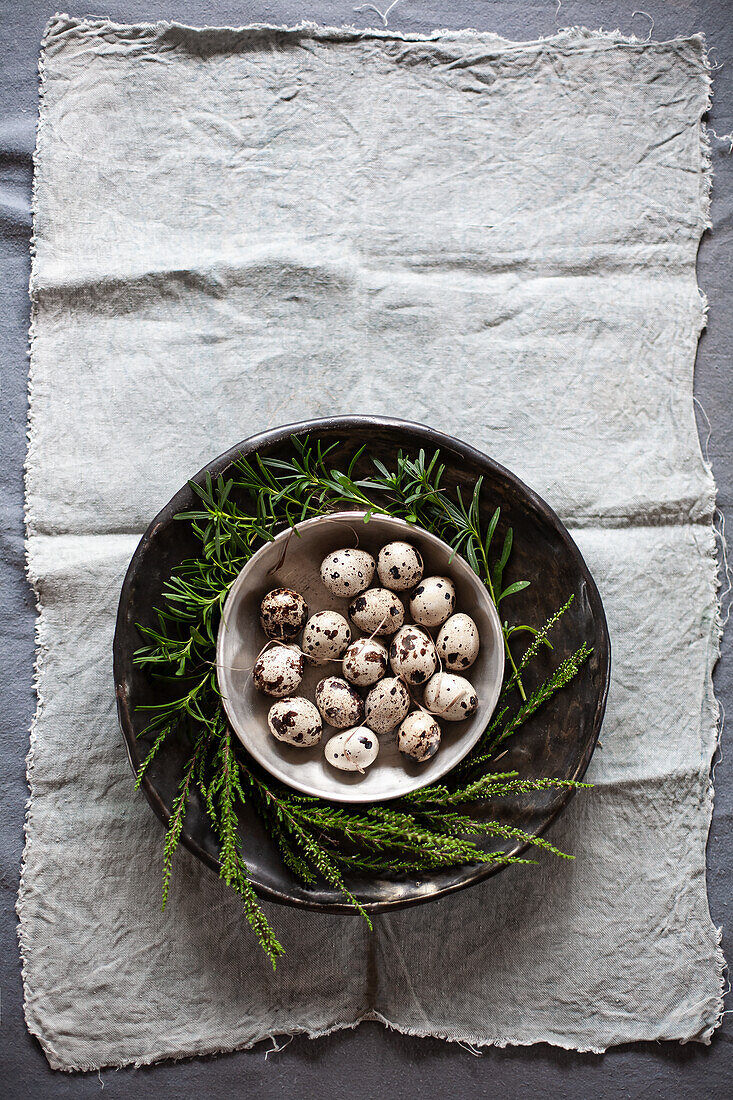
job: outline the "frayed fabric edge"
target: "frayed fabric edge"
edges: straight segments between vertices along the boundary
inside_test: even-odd
[[[18,920],[17,932],[20,952],[24,1015],[29,1031],[42,1042],[40,1027],[33,1014],[32,1007],[35,997],[28,968],[29,955],[32,949],[28,927],[24,922],[25,905],[27,888],[25,878],[33,843],[31,833],[34,788],[33,781],[37,727],[42,715],[45,701],[41,687],[41,677],[44,661],[48,652],[47,627],[39,581],[32,567],[30,541],[35,532],[35,520],[30,502],[32,472],[36,460],[34,432],[34,345],[36,337],[36,314],[33,298],[33,287],[37,264],[37,236],[40,151],[45,121],[44,112],[47,86],[46,79],[45,52],[42,46],[38,62],[39,98],[35,148],[33,154],[33,173],[31,203],[32,227],[30,242],[31,270],[29,284],[31,307],[28,350],[29,368],[27,391],[28,409],[26,432],[27,448],[24,470],[24,521],[25,527],[24,550],[26,576],[33,593],[37,615],[35,625],[35,656],[33,674],[33,685],[36,698],[36,706],[29,732],[29,747],[26,759],[26,778],[29,790],[25,808],[24,833],[24,848],[22,853],[16,909]]]
[[[49,1045],[41,1039],[41,1044],[52,1069],[70,1073],[135,1068],[163,1063],[173,1063],[193,1058],[250,1050],[268,1041],[275,1047],[262,1053],[266,1055],[278,1054],[284,1047],[278,1047],[278,1040],[284,1039],[289,1041],[300,1036],[316,1040],[344,1031],[355,1030],[363,1023],[374,1022],[382,1025],[390,1031],[417,1039],[437,1039],[458,1045],[471,1054],[481,1053],[477,1048],[491,1048],[504,1049],[509,1046],[526,1047],[541,1044],[580,1054],[603,1054],[609,1047],[562,1041],[555,1038],[520,1040],[501,1036],[489,1037],[463,1033],[452,1034],[442,1029],[419,1028],[394,1022],[377,1011],[368,1011],[352,1021],[334,1023],[322,1028],[312,1028],[297,1026],[281,1031],[269,1031],[236,1045],[222,1045],[218,1043],[194,1045],[187,1049],[147,1054],[122,1060],[71,1064],[60,1059]]]
[[[474,1056],[485,1050],[542,1045],[579,1054],[604,1054],[610,1047],[636,1041],[632,1039],[624,1039],[617,1043],[595,1045],[588,1043],[565,1041],[555,1037],[547,1037],[540,1039],[520,1039],[503,1036],[479,1036],[469,1032],[450,1033],[443,1029],[422,1028],[395,1022],[376,1010],[363,1013],[356,1020],[333,1023],[321,1028],[310,1028],[298,1025],[284,1030],[269,1031],[240,1043],[229,1045],[218,1043],[193,1045],[186,1049],[146,1054],[110,1062],[70,1064],[61,1060],[50,1047],[41,1040],[42,1045],[52,1069],[70,1073],[115,1070],[178,1062],[194,1058],[215,1056],[221,1054],[249,1051],[268,1041],[274,1045],[263,1052],[264,1056],[277,1055],[293,1038],[304,1037],[314,1041],[344,1031],[355,1030],[363,1023],[379,1023],[392,1032],[418,1039],[438,1039],[461,1047]],[[682,1044],[692,1040],[671,1038],[661,1035],[648,1042],[678,1042]],[[710,1037],[706,1031],[698,1040],[709,1046]],[[281,1046],[278,1040],[286,1040]]]
[[[702,444],[695,420],[700,460],[709,479],[709,501],[712,517],[709,528],[710,540],[706,553],[711,567],[710,586],[710,601],[714,612],[710,628],[704,699],[701,711],[701,738],[707,732],[712,733],[712,746],[705,762],[707,769],[707,785],[704,811],[702,866],[705,885],[705,901],[708,917],[715,939],[715,966],[718,988],[712,1021],[697,1035],[679,1042],[698,1041],[709,1046],[716,1030],[721,1026],[725,1011],[726,978],[727,965],[722,948],[722,928],[714,924],[710,911],[707,881],[707,849],[714,808],[714,773],[716,757],[720,751],[723,728],[721,704],[716,696],[713,675],[720,656],[724,627],[730,614],[731,599],[727,544],[724,525],[717,526],[717,486],[707,450]],[[706,97],[699,119],[699,133],[701,168],[700,223],[696,254],[696,266],[701,242],[705,232],[712,228],[711,215],[713,176],[711,131],[705,120],[712,106],[713,92],[711,63],[705,38],[701,34],[703,64],[706,84]],[[708,298],[699,284],[696,269],[695,278],[701,305],[701,315],[695,359],[692,375],[691,414],[695,418],[694,376],[700,336],[708,322]],[[727,591],[728,609],[723,609],[721,595],[724,577],[728,583]]]
[[[652,40],[624,33],[619,29],[592,29],[582,25],[572,25],[558,29],[548,35],[526,40],[512,40],[492,32],[466,28],[459,29],[437,28],[428,34],[413,32],[399,32],[388,28],[322,25],[306,20],[291,25],[260,22],[242,25],[198,26],[172,21],[119,23],[106,17],[87,16],[83,17],[72,16],[64,12],[57,12],[48,20],[42,42],[45,48],[53,38],[72,30],[125,32],[136,31],[136,39],[140,31],[163,33],[173,30],[210,36],[219,33],[236,35],[278,33],[330,41],[354,41],[362,39],[377,39],[408,42],[422,42],[478,40],[504,48],[526,49],[535,47],[557,46],[595,42],[611,45],[642,47],[664,46],[685,43],[697,43],[706,53],[704,34],[683,35],[665,40]]]

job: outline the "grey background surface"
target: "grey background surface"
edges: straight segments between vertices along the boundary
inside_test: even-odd
[[[733,1095],[733,1026],[724,1022],[711,1046],[662,1044],[618,1048],[599,1058],[542,1047],[486,1051],[480,1058],[442,1041],[410,1039],[371,1023],[315,1042],[300,1037],[266,1059],[265,1048],[215,1058],[86,1076],[53,1074],[24,1026],[14,906],[22,847],[22,824],[27,793],[24,762],[34,701],[32,684],[34,608],[23,573],[22,466],[25,450],[30,199],[37,102],[37,56],[43,25],[58,6],[46,0],[0,0],[0,252],[3,276],[0,297],[0,477],[1,481],[0,678],[4,691],[0,713],[0,937],[0,989],[3,997],[0,1042],[0,1092],[9,1098],[95,1096],[103,1085],[109,1097],[180,1097],[184,1095],[282,1097],[373,1097],[385,1092],[393,1098],[483,1096],[724,1097]],[[713,140],[714,162],[713,230],[704,237],[699,259],[699,283],[709,298],[710,320],[699,347],[695,392],[710,421],[709,451],[719,488],[719,507],[733,523],[733,426],[730,420],[733,347],[733,158],[725,154],[729,144]],[[392,29],[427,32],[438,27],[476,27],[521,40],[551,34],[559,24],[614,28],[646,38],[651,22],[630,4],[579,2],[553,0],[433,0],[401,0],[389,16]],[[306,19],[328,24],[380,25],[377,14],[353,12],[355,2],[266,2],[218,3],[213,0],[150,0],[146,3],[98,1],[92,8],[69,2],[70,13],[102,15],[124,22],[170,19],[198,24],[293,23]],[[733,3],[729,0],[678,0],[647,4],[656,39],[704,31],[713,50],[714,100],[709,122],[719,135],[733,131]],[[723,925],[725,954],[733,953],[729,927],[733,848],[733,768],[725,751],[716,771],[716,804],[708,851],[710,900],[713,919]],[[727,635],[715,681],[721,703],[733,714],[733,651]],[[701,414],[703,442],[709,431]]]

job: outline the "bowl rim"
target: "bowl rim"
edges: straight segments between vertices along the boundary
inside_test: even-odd
[[[510,470],[471,444],[422,423],[374,414],[342,414],[304,420],[270,428],[245,438],[206,464],[181,487],[150,522],[131,559],[122,584],[113,644],[113,669],[119,722],[130,766],[135,774],[142,761],[123,672],[127,657],[124,641],[125,609],[134,592],[136,574],[159,528],[190,506],[193,491],[189,482],[202,485],[207,475],[215,477],[223,473],[240,457],[283,444],[292,437],[322,432],[346,433],[352,430],[386,430],[409,433],[427,447],[438,448],[458,460],[480,465],[506,481],[553,530],[578,567],[598,629],[598,638],[595,647],[603,680],[596,702],[591,735],[571,779],[580,780],[585,774],[599,737],[608,697],[611,667],[611,641],[600,593],[579,549],[557,514],[547,502]],[[390,912],[456,893],[498,873],[504,866],[488,862],[466,866],[455,880],[436,888],[427,896],[412,898],[397,897],[365,903],[364,908],[371,913]],[[256,883],[256,890],[262,898],[301,909],[352,916],[356,912],[349,903],[341,900],[327,901],[305,895],[297,896],[268,884]],[[140,787],[154,812],[167,828],[170,820],[170,811],[149,775],[145,772]],[[180,840],[190,852],[218,875],[221,864],[184,826]],[[536,834],[542,837],[574,797],[574,788],[568,788],[558,800]],[[527,842],[518,845],[513,855],[521,856],[531,846]]]
[[[480,739],[496,708],[501,691],[505,667],[504,639],[498,612],[485,586],[465,559],[437,535],[416,524],[409,524],[402,518],[383,513],[349,509],[308,518],[293,525],[297,531],[339,521],[369,520],[384,520],[408,534],[416,531],[440,550],[452,556],[445,568],[457,571],[472,588],[487,614],[491,624],[492,641],[499,649],[501,662],[498,678],[480,709],[475,731],[468,737],[459,757],[430,775],[406,776],[405,789],[396,794],[380,798],[360,793],[359,788],[344,785],[344,795],[325,794],[306,782],[300,782],[288,774],[286,767],[273,769],[271,760],[246,735],[244,724],[226,696],[221,653],[227,628],[227,613],[246,586],[247,576],[258,559],[272,552],[272,547],[290,539],[293,528],[286,528],[257,550],[242,569],[230,587],[223,609],[217,634],[216,657],[217,682],[223,707],[231,728],[247,751],[265,771],[287,786],[303,793],[347,805],[362,805],[390,802],[438,781],[461,762]]]

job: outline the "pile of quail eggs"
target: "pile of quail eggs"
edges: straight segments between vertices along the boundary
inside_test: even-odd
[[[327,763],[343,771],[364,772],[379,755],[379,737],[396,731],[399,750],[406,758],[421,763],[433,758],[441,743],[441,721],[456,722],[471,717],[479,706],[475,687],[462,674],[477,660],[480,644],[478,628],[469,614],[455,613],[456,589],[448,576],[425,576],[421,554],[409,542],[393,541],[383,547],[376,558],[362,549],[341,549],[327,555],[320,567],[321,580],[331,595],[349,600],[348,617],[329,609],[310,614],[304,598],[291,588],[276,588],[265,595],[260,608],[260,624],[271,644],[259,654],[252,673],[256,689],[277,699],[269,709],[268,724],[272,736],[295,747],[309,748],[321,742],[324,724],[337,731],[324,744]],[[314,702],[297,694],[307,662],[315,666],[339,665],[339,675],[327,673],[316,686]],[[376,573],[378,585],[370,588]]]

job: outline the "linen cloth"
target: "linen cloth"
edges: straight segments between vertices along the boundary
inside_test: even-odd
[[[55,1068],[86,1069],[231,1049],[281,1033],[321,1034],[371,1018],[408,1033],[495,1045],[547,1042],[584,1051],[640,1039],[708,1040],[720,1020],[723,960],[705,896],[705,846],[713,803],[709,772],[719,718],[710,679],[719,644],[712,474],[700,452],[692,406],[692,366],[706,308],[695,278],[696,250],[707,221],[710,175],[703,119],[710,79],[701,37],[653,44],[575,29],[538,42],[512,43],[488,34],[437,32],[430,37],[312,27],[199,30],[168,24],[129,26],[58,16],[48,26],[41,59],[42,95],[36,162],[27,513],[29,573],[38,597],[38,702],[28,766],[31,796],[19,907],[27,1022]],[[550,836],[576,859],[515,868],[451,898],[375,920],[373,933],[359,920],[265,906],[288,952],[273,975],[228,889],[183,850],[177,855],[168,908],[159,912],[162,830],[133,784],[115,715],[110,649],[120,584],[133,549],[150,518],[194,470],[237,441],[267,426],[337,412],[382,412],[422,421],[467,439],[510,467],[549,500],[571,529],[601,588],[615,651],[608,712],[589,776],[596,787],[576,797]]]

